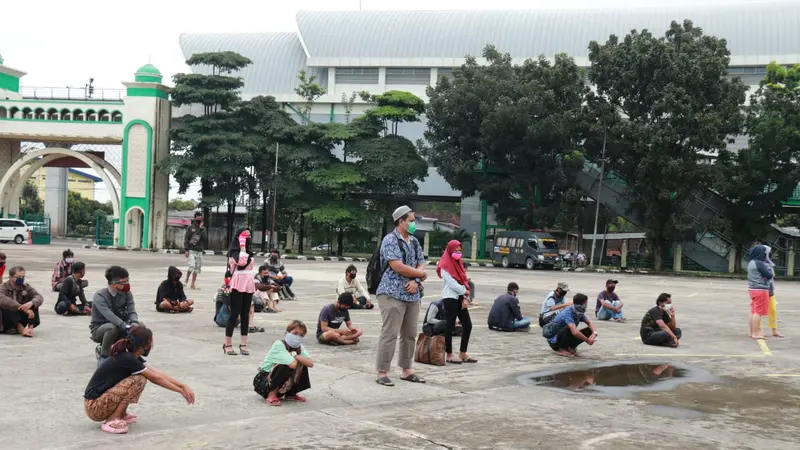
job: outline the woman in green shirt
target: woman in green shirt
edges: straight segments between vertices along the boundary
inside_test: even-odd
[[[310,381],[308,369],[313,368],[313,362],[309,354],[302,344],[307,331],[306,325],[298,320],[293,320],[287,327],[284,339],[275,341],[262,363],[259,371],[253,381],[255,391],[264,398],[269,405],[278,406],[282,405],[280,398],[301,402],[306,402],[306,398],[298,394],[310,388]]]

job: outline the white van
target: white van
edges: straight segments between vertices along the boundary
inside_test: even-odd
[[[17,244],[21,244],[27,241],[29,232],[31,229],[24,221],[17,219],[0,219],[0,242],[6,243],[13,240]]]

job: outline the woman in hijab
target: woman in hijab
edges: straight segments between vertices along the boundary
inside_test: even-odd
[[[445,331],[445,348],[447,355],[446,359],[449,364],[476,363],[478,361],[468,356],[467,351],[472,325],[468,309],[469,303],[469,281],[462,260],[462,244],[456,240],[452,240],[448,244],[437,266],[437,274],[443,281],[442,295],[445,313],[446,326]],[[460,358],[454,358],[452,351],[452,336],[456,327],[456,317],[460,320],[462,327],[462,332],[460,348]]]
[[[168,277],[159,286],[155,302],[157,312],[164,312],[173,313],[184,312],[191,312],[193,309],[193,300],[187,299],[181,279],[183,274],[177,267],[171,266],[168,269]]]
[[[247,337],[249,329],[250,310],[255,289],[254,278],[254,265],[253,254],[251,250],[251,237],[249,229],[238,229],[234,235],[229,247],[228,255],[228,271],[230,275],[230,316],[227,323],[223,350],[225,354],[233,356],[238,355],[232,348],[232,336],[238,320],[240,323],[241,343],[239,347],[240,353],[244,356],[250,356],[247,347]]]

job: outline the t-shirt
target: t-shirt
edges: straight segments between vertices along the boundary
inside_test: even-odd
[[[273,344],[261,365],[260,370],[266,372],[271,372],[276,365],[289,365],[294,362],[294,355],[298,353],[297,349],[288,350],[286,344],[281,340],[277,340]],[[301,344],[299,354],[302,356],[310,358],[310,354],[306,350],[306,346]]]
[[[90,380],[85,391],[84,398],[88,400],[93,400],[98,398],[121,381],[130,376],[140,374],[146,370],[146,361],[141,358],[136,358],[131,352],[121,352],[112,357],[105,359],[99,366]]]
[[[317,327],[318,326],[316,335],[319,336],[323,333],[321,326],[321,322],[327,322],[328,327],[334,329],[338,329],[342,323],[348,322],[350,321],[349,310],[337,310],[334,304],[329,304],[322,308],[319,315]]]
[[[576,311],[574,305],[559,311],[554,319],[552,320],[551,325],[559,331],[572,324],[577,326],[580,321],[586,323],[586,318],[585,314]],[[557,332],[554,336],[548,339],[548,343],[556,343],[558,334]]]
[[[559,297],[554,291],[549,293],[544,302],[542,308],[540,312],[544,317],[548,317],[552,315],[557,313],[559,311],[549,311],[553,307],[565,303],[566,296]]]
[[[608,293],[605,289],[598,294],[595,311],[595,315],[600,310],[603,305],[601,301],[609,301],[607,302],[619,301],[620,299],[618,295],[614,292]]]
[[[640,330],[640,336],[643,341],[652,333],[657,331],[661,331],[661,329],[656,323],[657,320],[663,320],[668,325],[671,321],[670,315],[657,306],[656,306],[647,311],[642,320]]]

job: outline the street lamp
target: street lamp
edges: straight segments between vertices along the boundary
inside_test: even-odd
[[[590,261],[590,267],[594,267],[594,259],[596,244],[598,230],[599,208],[600,210],[601,193],[604,176],[605,158],[606,147],[607,129],[606,125],[604,123],[604,130],[602,150],[600,175],[598,182],[597,195],[595,200],[596,202],[596,207],[593,232]],[[602,256],[600,262],[602,262]]]
[[[276,152],[274,174],[274,182],[272,204],[272,211],[271,228],[269,241],[270,243],[270,251],[272,248],[276,248],[277,242],[274,237],[276,228],[276,208],[277,204],[278,176],[278,165],[279,149],[279,145],[280,144],[276,143]]]

